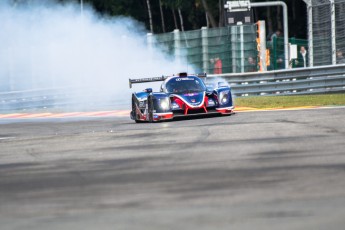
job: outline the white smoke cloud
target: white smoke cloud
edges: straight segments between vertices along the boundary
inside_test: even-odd
[[[131,91],[128,87],[128,78],[153,77],[180,72],[187,70],[187,65],[172,61],[157,50],[149,49],[146,44],[146,32],[142,24],[130,18],[120,17],[113,18],[100,16],[90,7],[84,5],[83,14],[78,3],[59,4],[52,1],[39,1],[29,4],[19,4],[15,5],[10,1],[4,1],[0,2],[0,81],[1,85],[0,91],[5,91],[52,88],[65,88],[72,87],[97,89],[98,94],[92,93],[89,98],[84,96],[82,100],[86,101],[97,96],[104,101],[119,97],[127,99],[129,104]],[[71,95],[76,93],[70,90]]]

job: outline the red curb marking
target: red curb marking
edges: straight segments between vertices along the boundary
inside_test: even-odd
[[[59,113],[39,113],[35,114],[25,113],[3,114],[0,114],[0,119],[14,119],[37,118],[57,118],[80,117],[122,117],[127,116],[129,117],[130,110],[118,110],[116,111],[109,111],[87,112],[81,112]],[[290,110],[311,109],[320,108],[322,107],[314,106],[307,106],[303,107],[280,108],[255,109],[257,108],[245,107],[237,107],[234,112],[244,112],[267,111],[279,111]]]

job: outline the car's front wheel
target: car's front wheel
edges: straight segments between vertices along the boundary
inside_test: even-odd
[[[153,122],[153,112],[154,108],[153,101],[153,96],[151,95],[149,95],[147,99],[148,106],[148,110],[149,122]]]
[[[140,121],[138,118],[138,116],[136,112],[136,100],[134,95],[132,95],[132,110],[130,114],[131,115],[131,119],[132,119],[137,123],[141,122]]]

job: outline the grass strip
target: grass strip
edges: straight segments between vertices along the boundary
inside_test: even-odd
[[[245,97],[234,98],[235,106],[244,107],[249,107],[261,109],[276,108],[289,108],[293,107],[316,106],[336,106],[345,105],[345,94],[324,94],[320,95],[302,95],[280,96],[267,96]]]

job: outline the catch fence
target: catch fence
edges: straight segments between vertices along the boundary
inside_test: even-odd
[[[149,45],[157,47],[163,52],[173,58],[185,61],[194,68],[195,72],[218,73],[216,61],[220,58],[222,65],[222,73],[236,73],[257,72],[259,68],[258,65],[258,56],[257,31],[257,24],[251,25],[233,26],[218,28],[204,28],[197,30],[182,32],[175,30],[174,32],[154,35],[149,34]],[[266,42],[266,46],[269,51],[269,60],[268,70],[275,70],[284,69],[284,40],[282,36]],[[308,41],[304,39],[290,38],[288,43],[297,45],[299,50],[301,46],[308,47]],[[291,68],[295,68],[300,67],[295,60],[291,64]]]
[[[255,63],[258,54],[256,44],[256,25],[251,25],[237,26],[217,28],[203,28],[200,30],[181,32],[177,30],[171,33],[152,35],[148,35],[154,37],[152,45],[159,47],[162,51],[176,59],[184,60],[195,69],[196,72],[219,73],[217,65],[218,59],[222,62],[222,73],[231,73],[242,72],[257,71],[256,64],[255,64],[254,68],[252,63],[248,62],[248,58],[252,58]]]
[[[341,64],[345,62],[343,55],[345,51],[345,0],[304,0],[308,4],[309,29],[308,27],[309,41],[309,49],[311,53],[311,66],[318,66],[334,64]]]

